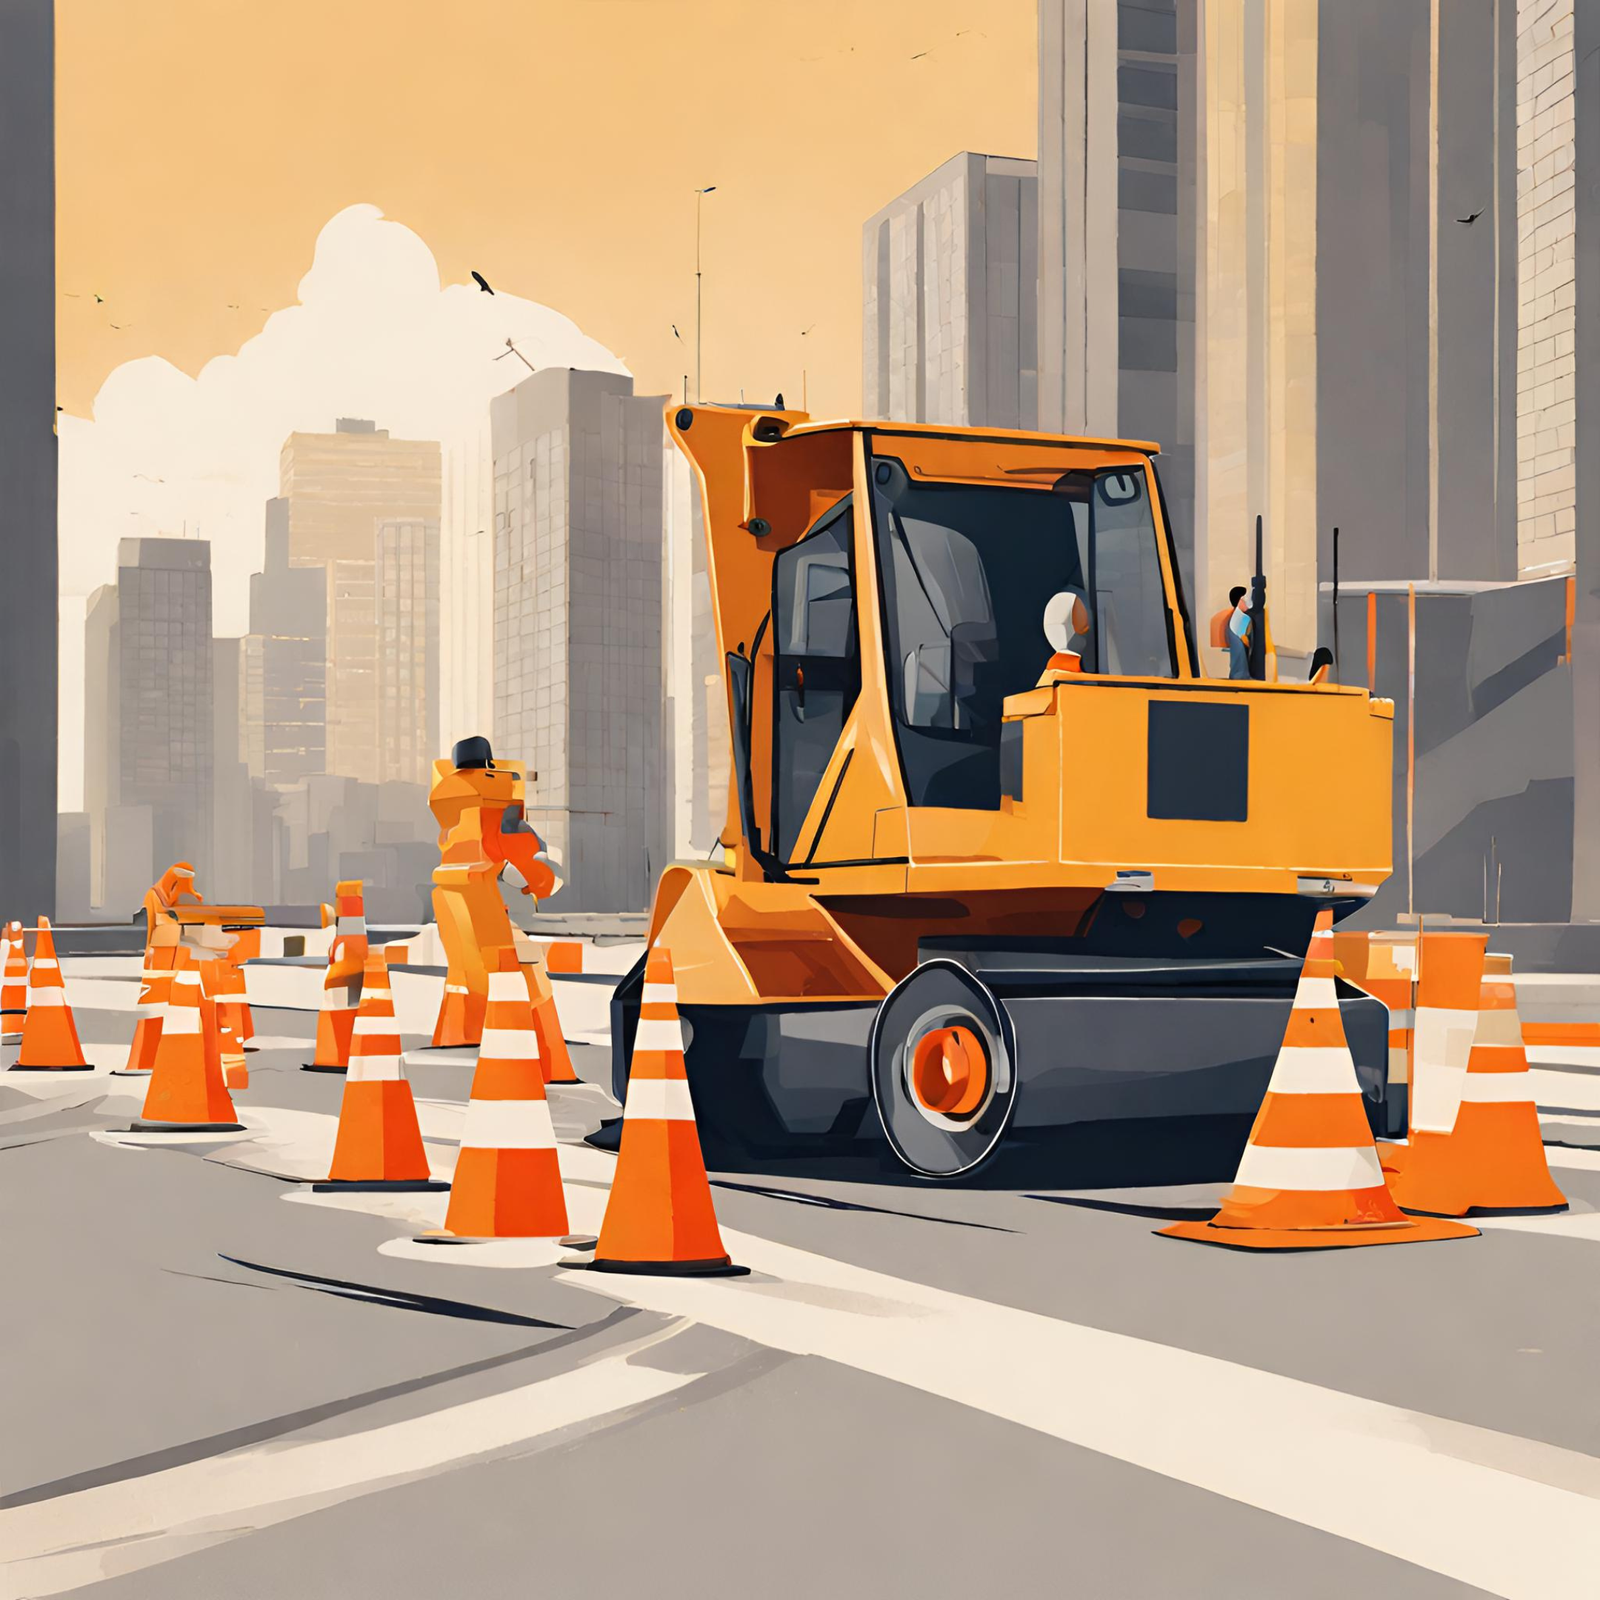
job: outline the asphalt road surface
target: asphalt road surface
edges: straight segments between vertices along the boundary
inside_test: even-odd
[[[259,1008],[241,1136],[127,1139],[145,1084],[113,1075],[132,1031],[131,976],[73,982],[95,1073],[0,1079],[3,1294],[0,1312],[0,1598],[86,1592],[108,1600],[486,1596],[802,1597],[1019,1595],[1114,1597],[1592,1597],[1600,1582],[1600,1076],[1564,1075],[1549,1155],[1572,1212],[1489,1223],[1479,1240],[1315,1253],[1261,1254],[1201,1248],[1155,1236],[1168,1219],[1207,1215],[1232,1172],[1242,1127],[1160,1124],[1131,1142],[1094,1129],[995,1165],[973,1187],[930,1186],[869,1162],[712,1174],[724,1240],[749,1277],[712,1280],[618,1278],[561,1267],[571,1252],[540,1240],[450,1247],[414,1240],[443,1219],[445,1195],[313,1195],[304,1180],[325,1175],[343,1080],[300,1072],[315,1015]],[[574,1231],[596,1231],[614,1158],[580,1142],[614,1107],[599,1086],[551,1091]],[[408,1068],[435,1172],[450,1172],[472,1068],[463,1053]],[[602,1048],[576,1044],[575,1065],[596,1084],[608,1075]]]

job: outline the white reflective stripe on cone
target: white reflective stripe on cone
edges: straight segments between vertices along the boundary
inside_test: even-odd
[[[1283,1045],[1267,1089],[1275,1095],[1358,1093],[1359,1087],[1352,1058],[1346,1045],[1297,1046]]]
[[[358,1014],[353,1025],[352,1036],[369,1036],[375,1034],[393,1034],[399,1032],[394,1015],[368,1014]]]
[[[201,1033],[201,1018],[198,1009],[190,1007],[176,1007],[168,1010],[162,1020],[162,1030],[164,1034],[178,1035],[197,1034]]]
[[[475,1099],[469,1102],[460,1143],[462,1148],[497,1149],[554,1149],[556,1145],[548,1102],[544,1100],[489,1100]]]
[[[479,1059],[489,1059],[515,1061],[538,1059],[537,1037],[531,1030],[487,1028],[483,1029],[479,1050]]]
[[[43,988],[30,989],[30,1008],[42,1006],[65,1006],[64,990],[60,987],[52,986]]]
[[[681,1024],[678,1019],[641,1018],[638,1024],[634,1044],[635,1050],[672,1051],[682,1052],[683,1046]]]
[[[1294,1010],[1332,1010],[1337,1008],[1338,1000],[1333,977],[1309,976],[1303,974],[1298,978],[1294,1004]]]
[[[695,1121],[688,1081],[681,1079],[651,1079],[634,1076],[629,1081],[624,1108],[624,1119]]]
[[[399,1055],[361,1055],[353,1052],[350,1058],[346,1082],[371,1081],[397,1081],[403,1077]]]
[[[59,963],[54,959],[36,957],[33,963],[34,970],[59,970]]]
[[[1462,1102],[1484,1104],[1531,1103],[1534,1099],[1530,1074],[1525,1070],[1503,1073],[1468,1073],[1462,1088]]]
[[[1472,1040],[1480,1013],[1476,1010],[1419,1007],[1416,1014],[1411,1093],[1410,1126],[1417,1131],[1449,1133],[1453,1130]]]
[[[646,982],[642,988],[642,1004],[663,1004],[668,1003],[677,1005],[677,994],[675,984],[661,984]]]
[[[340,917],[337,922],[336,931],[338,935],[347,937],[367,934],[367,931],[363,916]]]
[[[1376,1149],[1370,1146],[1361,1148],[1315,1148],[1250,1145],[1246,1147],[1235,1181],[1239,1185],[1261,1189],[1318,1192],[1383,1188],[1384,1180]]]
[[[489,974],[487,997],[488,1003],[527,1001],[529,993],[526,980],[520,970],[516,972],[497,972]]]
[[[1392,1084],[1407,1082],[1409,1067],[1409,1052],[1403,1047],[1391,1046],[1388,1051],[1388,1064],[1387,1081]]]

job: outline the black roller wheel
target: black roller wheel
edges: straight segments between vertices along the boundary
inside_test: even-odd
[[[990,991],[969,971],[954,961],[935,959],[918,966],[885,998],[874,1020],[869,1046],[872,1090],[885,1133],[898,1159],[914,1172],[930,1178],[953,1179],[973,1172],[996,1151],[1014,1115],[1016,1100],[1015,1044],[1009,1019]]]

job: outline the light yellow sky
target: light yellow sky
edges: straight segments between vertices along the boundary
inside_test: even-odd
[[[562,311],[631,366],[643,391],[678,391],[692,364],[694,187],[716,184],[705,204],[705,394],[798,394],[804,364],[814,413],[852,412],[860,399],[860,226],[875,209],[960,149],[1031,157],[1036,149],[1035,5],[1028,0],[323,0],[58,0],[59,401],[86,416],[101,381],[122,360],[158,353],[189,373],[259,331],[266,311],[292,304],[319,228],[343,206],[369,200],[425,238],[449,283],[478,268],[493,283]]]

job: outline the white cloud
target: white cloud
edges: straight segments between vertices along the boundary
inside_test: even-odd
[[[95,400],[93,419],[60,418],[61,594],[84,597],[114,578],[118,539],[188,531],[211,542],[216,635],[241,635],[248,627],[248,574],[261,566],[264,500],[277,493],[279,449],[290,431],[330,431],[337,416],[366,417],[398,437],[447,440],[484,421],[490,398],[510,387],[527,371],[504,347],[510,336],[535,366],[567,366],[626,372],[623,362],[558,312],[499,289],[491,297],[472,284],[441,287],[435,257],[421,238],[371,205],[355,205],[332,217],[318,236],[312,265],[298,287],[299,303],[274,313],[236,355],[215,357],[192,379],[158,356],[127,362],[110,373]],[[64,693],[61,730],[62,809],[81,803],[82,701]],[[63,605],[63,657],[82,658],[78,606]]]

